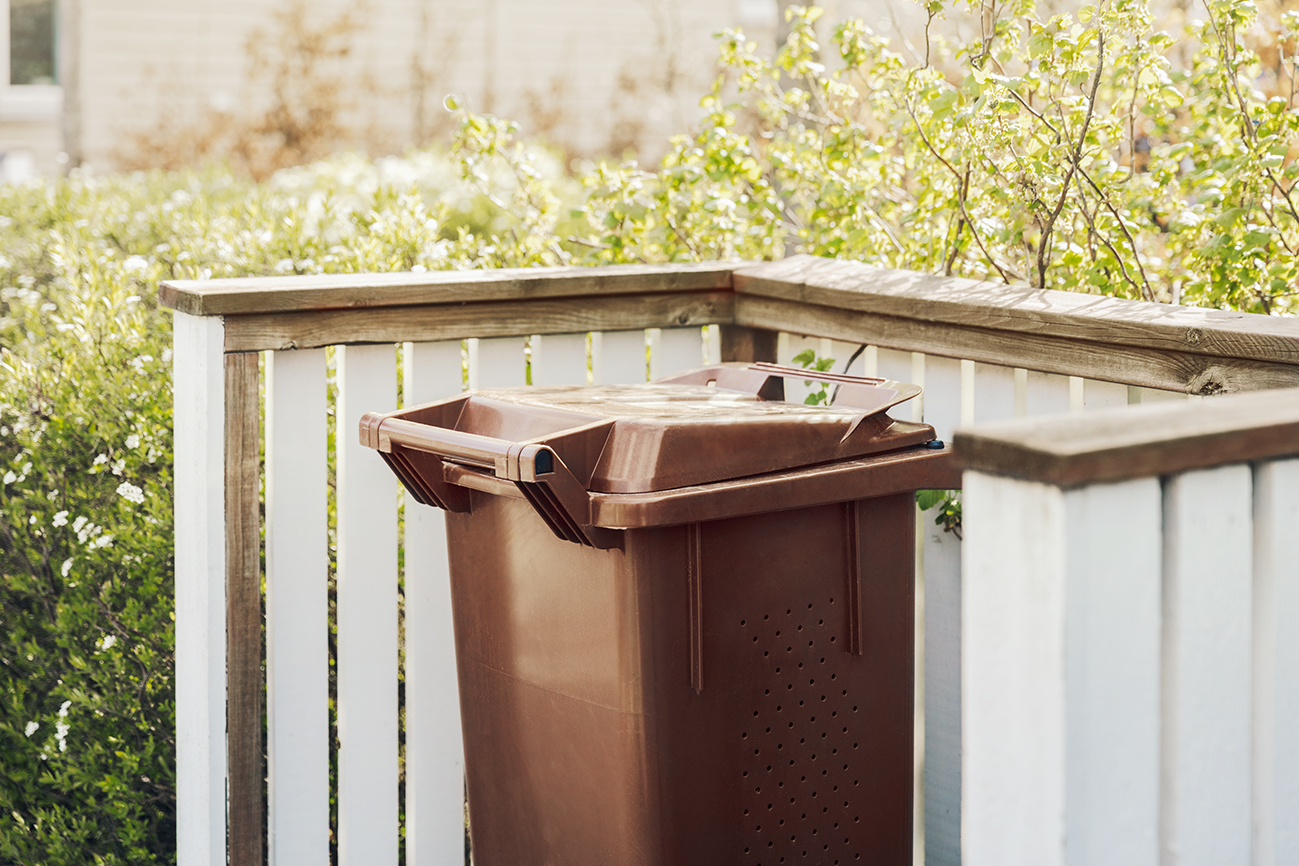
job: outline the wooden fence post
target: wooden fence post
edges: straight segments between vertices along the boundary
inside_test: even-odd
[[[260,413],[258,353],[238,353],[224,355],[225,385],[225,494],[227,674],[227,716],[229,855],[229,866],[260,866],[263,862],[263,770],[261,631],[262,620],[260,567],[259,457]]]
[[[777,345],[778,331],[736,325],[722,324],[720,328],[721,358],[722,362],[750,362],[765,361],[774,363],[777,359]]]

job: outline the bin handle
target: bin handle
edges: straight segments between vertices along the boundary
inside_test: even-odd
[[[497,478],[513,482],[558,537],[581,544],[604,549],[621,546],[622,533],[592,526],[589,491],[551,446],[533,442],[515,442],[411,420],[390,414],[368,413],[360,421],[361,444],[377,449],[416,497],[451,511],[469,511],[470,502],[463,489],[447,483],[445,461],[491,470]],[[553,435],[607,438],[614,422],[601,420]]]
[[[787,365],[783,365],[767,362],[754,362],[748,369],[757,370],[783,377],[849,384],[862,384],[876,386],[881,386],[888,382],[885,378],[879,377],[858,376],[849,374],[838,374],[831,372],[823,372]]]

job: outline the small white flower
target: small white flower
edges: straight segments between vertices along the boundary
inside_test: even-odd
[[[143,489],[125,481],[118,486],[116,492],[124,498],[131,502],[138,504],[143,503],[144,499]]]
[[[73,563],[73,559],[69,557],[63,564],[61,570],[62,575],[65,579],[67,577],[72,567]]]
[[[94,540],[89,546],[91,548],[104,548],[110,546],[113,541],[113,535],[109,534],[105,534]]]
[[[36,721],[30,721],[26,724],[25,731],[25,736],[30,738],[40,727],[40,723]]]
[[[127,438],[125,442],[127,449],[134,449],[138,447],[140,443],[140,437],[136,434],[130,434]]]
[[[129,271],[142,271],[148,268],[148,260],[142,256],[136,255],[132,255],[123,261],[123,268]]]
[[[61,722],[56,725],[56,738],[61,752],[66,752],[67,748],[66,741],[66,736],[71,727],[65,722]],[[57,716],[61,719],[65,719],[68,714],[68,709],[71,705],[71,701],[65,701],[61,706]]]
[[[6,472],[3,478],[4,485],[13,484],[17,479],[16,474],[11,470]]]
[[[101,650],[107,650],[112,648],[118,640],[114,635],[106,635],[100,643]]]
[[[108,463],[108,456],[104,454],[100,454],[94,459],[92,466],[98,466]]]
[[[54,515],[52,523],[54,527],[62,527],[68,523],[68,512],[67,510],[58,512]]]
[[[111,470],[114,475],[120,476],[124,469],[125,462],[124,458],[121,458],[112,464]]]
[[[32,514],[29,518],[29,525],[35,525],[37,522],[37,516]]]
[[[79,516],[72,524],[74,531],[80,533],[87,522],[87,518],[84,516]]]

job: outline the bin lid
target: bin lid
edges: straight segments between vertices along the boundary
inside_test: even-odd
[[[934,438],[932,426],[892,420],[885,410],[920,393],[917,385],[761,365],[711,366],[648,384],[619,386],[525,387],[477,390],[450,401],[392,415],[490,439],[549,446],[589,491],[603,493],[642,493],[741,478],[859,457],[925,443]],[[841,387],[833,406],[783,402],[783,378],[836,382]]]

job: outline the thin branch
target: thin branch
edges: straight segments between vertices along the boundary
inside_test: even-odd
[[[1007,284],[1012,280],[985,247],[973,221],[969,216],[965,206],[964,195],[959,193],[957,201],[962,216],[969,225],[972,236],[988,262],[998,273]],[[922,141],[934,157],[951,172],[958,184],[959,190],[961,182],[961,173],[954,168],[950,162],[939,153],[930,141],[918,119],[909,103],[905,103],[906,109],[915,124]]]
[[[1031,114],[1044,124],[1055,136],[1057,145],[1061,141],[1063,137],[1060,131],[1051,123],[1049,119],[1035,109],[1014,90],[1008,87],[1006,89],[1019,103],[1023,107]]]
[[[1079,171],[1081,175],[1096,192],[1099,200],[1115,218],[1117,224],[1127,240],[1134,256],[1134,260],[1142,278],[1143,287],[1143,295],[1145,299],[1152,302],[1156,300],[1141,262],[1135,239],[1126,226],[1122,218],[1110,202],[1108,198],[1085,170],[1080,167]]]
[[[1064,179],[1060,197],[1054,209],[1044,225],[1037,252],[1038,287],[1044,287],[1051,237],[1055,223],[1065,204],[1074,174],[1078,171],[1083,148],[1095,108],[1096,97],[1103,68],[1104,58],[1104,31],[1098,28],[1097,35],[1097,45],[1098,57],[1086,115],[1072,157],[1069,169]]]
[[[1086,202],[1081,188],[1079,188],[1078,194],[1083,203],[1082,212],[1088,223],[1092,237],[1098,238],[1110,251],[1118,265],[1124,279],[1136,290],[1149,300],[1147,293],[1130,275],[1118,251],[1107,237],[1106,237],[1096,228],[1093,216],[1086,208]]]

